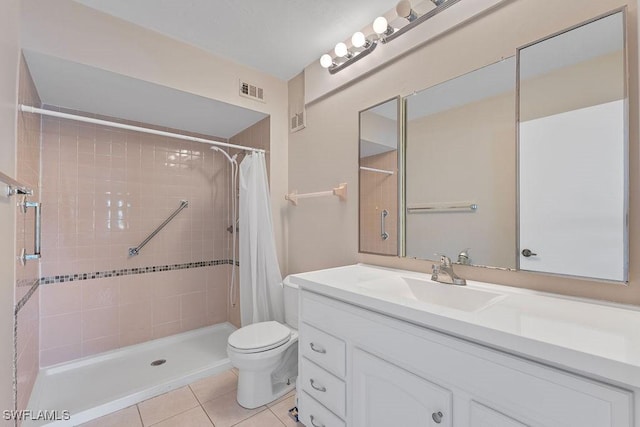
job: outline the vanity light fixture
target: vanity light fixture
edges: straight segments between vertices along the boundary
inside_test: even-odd
[[[396,29],[389,25],[388,19],[381,15],[375,19],[372,26],[375,34],[372,41],[363,33],[359,31],[353,34],[351,41],[352,49],[350,50],[344,42],[337,43],[334,49],[335,58],[329,54],[322,55],[320,59],[320,63],[322,67],[328,69],[330,74],[334,74],[366,56],[376,48],[379,42],[386,44],[418,25],[462,0],[430,0],[436,7],[432,9],[428,12],[420,16],[412,9],[411,0],[400,0],[395,9],[397,16],[405,19],[410,22],[402,28]]]
[[[335,59],[329,54],[322,55],[320,59],[320,64],[323,68],[327,68],[330,74],[334,74],[362,58],[372,52],[377,47],[377,41],[371,41],[361,32],[356,32],[352,37],[352,41],[351,42],[354,49],[353,51],[349,50],[345,43],[341,42],[335,45],[334,52],[337,58]]]

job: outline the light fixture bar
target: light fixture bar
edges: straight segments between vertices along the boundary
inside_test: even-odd
[[[386,44],[390,42],[413,28],[418,25],[438,14],[462,0],[448,0],[421,16],[418,17],[405,26],[394,32],[394,33],[387,36],[382,39],[382,43]]]
[[[390,26],[385,16],[378,16],[373,23],[373,30],[379,39],[371,41],[365,37],[363,33],[359,32],[354,33],[352,40],[352,44],[355,50],[349,50],[344,42],[340,42],[336,45],[334,51],[336,56],[335,60],[330,54],[324,54],[320,59],[320,63],[323,68],[327,68],[331,75],[335,74],[371,53],[377,46],[379,42],[386,44],[397,38],[411,29],[461,1],[462,0],[430,0],[436,7],[423,15],[417,16],[416,12],[411,8],[411,2],[408,0],[401,0],[397,5],[395,11],[398,17],[406,19],[410,22],[400,29],[396,30]]]
[[[329,73],[333,75],[345,68],[351,65],[372,52],[377,46],[377,41],[370,41],[369,46],[345,61],[339,64],[331,65],[328,69]]]

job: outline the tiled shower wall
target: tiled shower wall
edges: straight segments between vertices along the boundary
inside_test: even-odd
[[[15,300],[16,307],[15,340],[15,375],[16,409],[25,410],[38,372],[39,340],[39,293],[38,289],[39,261],[30,259],[24,267],[16,261],[16,277]],[[28,201],[38,201],[40,196],[39,186],[40,166],[40,116],[19,112],[17,120],[17,179],[34,190],[33,196],[28,196]],[[35,216],[33,208],[29,208],[26,214],[18,210],[16,214],[16,255],[18,256],[24,247],[30,255],[34,249],[34,226]],[[40,99],[23,58],[20,63],[19,86],[19,103],[40,106]],[[19,196],[13,196],[20,201]]]
[[[226,229],[230,224],[229,167],[226,159],[206,145],[54,118],[44,117],[42,123],[42,158],[43,242],[41,304],[40,365],[45,366],[225,321],[227,317],[230,236]],[[190,204],[134,257],[128,257],[128,248],[136,246],[178,207],[182,199]]]

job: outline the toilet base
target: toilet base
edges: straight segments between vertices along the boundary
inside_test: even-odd
[[[290,384],[284,383],[278,383],[272,385],[270,375],[262,375],[258,372],[244,371],[238,371],[237,401],[239,405],[247,409],[254,409],[274,401],[288,393],[296,388],[296,378],[291,379]],[[264,378],[259,378],[261,376]]]

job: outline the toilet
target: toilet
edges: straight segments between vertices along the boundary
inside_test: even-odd
[[[238,369],[238,377],[237,400],[240,405],[246,408],[251,409],[264,405],[277,399],[295,388],[298,366],[298,287],[290,282],[288,277],[283,280],[285,324],[274,321],[259,322],[241,328],[233,332],[228,339],[227,352],[232,365]]]

